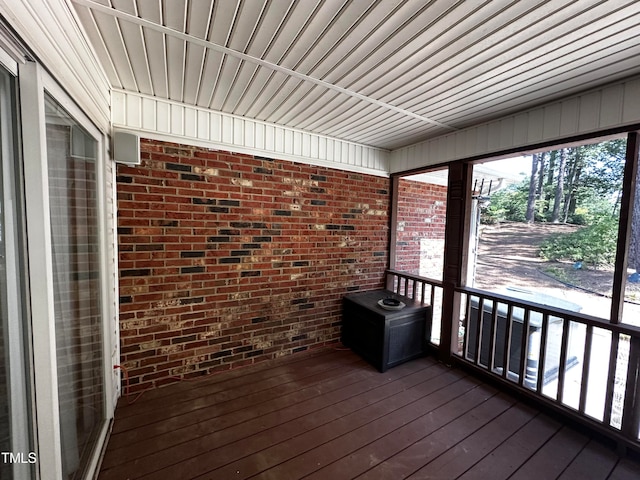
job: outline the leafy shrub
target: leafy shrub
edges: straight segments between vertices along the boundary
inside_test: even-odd
[[[580,261],[593,265],[612,265],[615,261],[618,225],[618,219],[611,216],[601,216],[590,225],[581,228],[573,233],[554,235],[540,245],[540,256],[548,260],[559,260]]]
[[[503,190],[497,192],[491,196],[489,204],[482,212],[481,222],[487,224],[492,224],[504,221],[509,221],[524,222],[525,218],[528,192],[524,191],[522,187],[514,185]]]

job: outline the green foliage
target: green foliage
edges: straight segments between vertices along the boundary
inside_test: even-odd
[[[596,265],[612,265],[615,261],[618,226],[618,219],[614,216],[606,215],[598,217],[592,224],[582,227],[571,234],[559,234],[552,237],[543,243],[540,248],[540,255],[547,260],[557,260],[582,261],[587,264]]]
[[[519,185],[513,185],[503,190],[497,192],[491,196],[489,205],[483,210],[481,219],[482,223],[491,224],[503,221],[509,221],[524,222],[525,218],[527,202],[528,187],[523,180],[523,183]]]
[[[585,226],[571,234],[565,234],[554,237],[543,244],[540,253],[545,259],[579,261],[593,265],[614,264],[618,225],[617,212],[624,170],[626,143],[624,138],[599,143],[577,146],[540,154],[540,170],[534,178],[535,186],[531,181],[530,175],[519,184],[511,186],[492,195],[488,206],[483,210],[481,219],[482,223],[495,223],[503,221],[524,222],[526,214],[530,188],[535,189],[534,222],[551,222],[556,200],[561,204],[560,214],[552,220]]]

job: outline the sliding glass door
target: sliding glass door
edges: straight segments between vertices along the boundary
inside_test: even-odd
[[[100,250],[98,196],[98,141],[84,130],[51,96],[45,95],[46,143],[48,170],[54,297],[56,358],[57,364],[60,435],[62,451],[62,472],[65,479],[85,478],[85,474],[106,419],[105,408],[105,396],[103,324],[101,304]]]
[[[59,480],[80,480],[94,477],[113,411],[115,377],[112,366],[114,311],[113,288],[108,287],[112,266],[106,255],[107,230],[104,151],[104,136],[50,76],[35,61],[18,65],[20,114],[23,136],[21,143],[24,193],[25,252],[25,273],[28,277],[28,344],[32,346],[32,375],[24,377],[34,386],[29,406],[33,412],[34,476],[17,476],[12,479],[32,478]]]

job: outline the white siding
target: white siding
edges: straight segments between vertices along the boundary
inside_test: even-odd
[[[222,149],[242,153],[276,158],[383,176],[389,175],[389,152],[385,150],[270,124],[245,118],[124,91],[113,90],[112,95],[112,122],[114,128],[131,131],[145,137]]]
[[[568,137],[585,134],[596,134],[601,131],[640,123],[640,79],[634,78],[522,112],[399,149],[391,151],[391,173],[445,163],[451,161],[513,149],[525,149],[533,144],[560,141]]]
[[[110,113],[109,108],[109,84],[105,73],[75,20],[68,2],[50,2],[45,0],[13,1],[0,1],[0,13],[32,50],[39,59],[102,132],[109,132]]]

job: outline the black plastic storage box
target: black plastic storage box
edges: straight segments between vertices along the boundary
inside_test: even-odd
[[[343,300],[342,342],[365,359],[382,372],[392,367],[425,354],[431,331],[431,307],[422,305],[419,302],[386,290],[365,291],[346,295]],[[392,301],[384,302],[385,299],[400,301],[401,305],[395,306]]]

